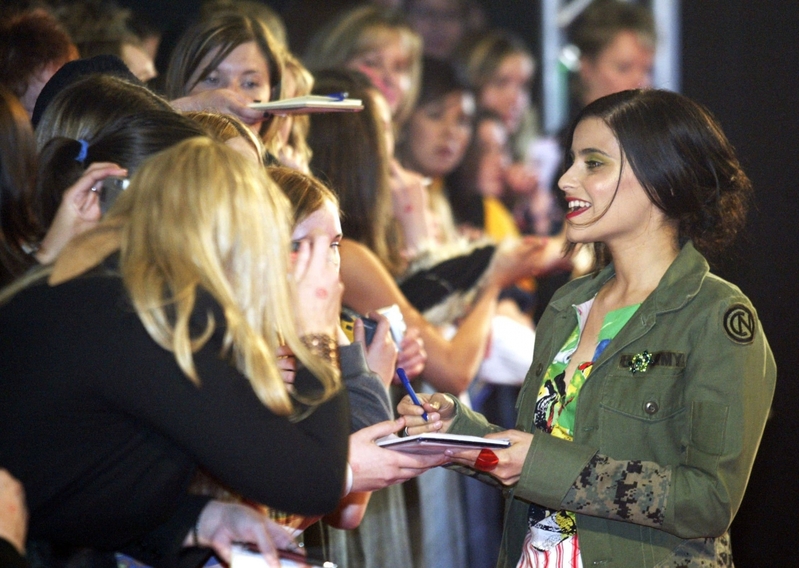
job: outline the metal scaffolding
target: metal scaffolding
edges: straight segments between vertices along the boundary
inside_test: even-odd
[[[542,55],[543,125],[545,132],[554,133],[561,129],[568,118],[568,65],[577,55],[566,45],[565,30],[572,21],[590,4],[592,0],[541,0],[542,43],[541,50]],[[657,26],[658,40],[653,72],[653,86],[679,91],[681,71],[680,58],[680,9],[679,0],[650,0],[646,3],[651,8]]]

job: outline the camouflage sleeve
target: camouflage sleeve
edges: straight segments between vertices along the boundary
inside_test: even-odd
[[[623,461],[615,460],[597,453],[588,463],[565,496],[562,505],[564,509],[584,514],[659,528],[663,525],[672,472],[671,467],[664,467],[652,462],[644,461]]]

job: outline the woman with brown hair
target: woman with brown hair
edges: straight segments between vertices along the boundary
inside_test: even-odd
[[[206,110],[232,114],[244,122],[266,142],[273,134],[269,131],[272,119],[265,119],[263,112],[249,108],[249,104],[279,99],[282,92],[281,82],[283,73],[282,47],[277,44],[264,23],[250,16],[233,12],[220,12],[200,21],[186,30],[172,53],[166,76],[166,95],[176,109],[183,111],[199,111]]]

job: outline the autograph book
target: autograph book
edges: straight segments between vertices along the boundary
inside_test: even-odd
[[[390,436],[377,441],[377,445],[384,448],[416,454],[439,454],[448,449],[459,451],[473,449],[507,449],[511,444],[508,439],[492,439],[474,436],[433,433],[402,437]]]
[[[338,95],[321,96],[317,95],[310,95],[260,103],[255,103],[248,105],[251,108],[273,114],[302,114],[324,112],[356,112],[364,108],[361,100]]]

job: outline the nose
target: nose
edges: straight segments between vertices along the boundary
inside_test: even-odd
[[[573,164],[565,170],[558,180],[558,185],[559,189],[565,193],[569,193],[567,192],[575,187],[575,179],[572,173]]]

